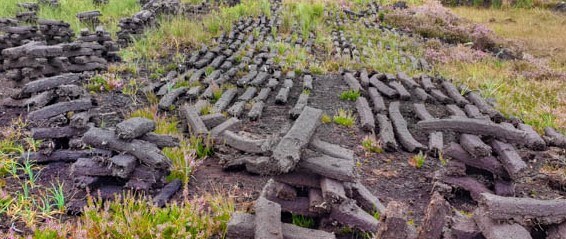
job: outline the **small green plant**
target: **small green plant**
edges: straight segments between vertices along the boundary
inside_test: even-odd
[[[420,169],[424,164],[427,157],[422,151],[418,151],[420,152],[416,155],[412,156],[409,160],[409,164],[414,167],[418,169]]]
[[[315,224],[315,222],[313,218],[308,217],[301,215],[292,214],[292,224],[294,224],[294,225],[306,228],[314,228]]]
[[[343,100],[356,101],[360,96],[361,95],[359,91],[351,90],[346,90],[348,91],[343,91],[339,96],[340,99]]]
[[[311,93],[311,91],[307,89],[304,89],[302,92],[302,94],[310,95]]]
[[[332,118],[327,114],[323,114],[321,118],[321,122],[324,124],[327,124],[332,122]]]
[[[356,119],[352,112],[352,111],[341,109],[340,108],[335,116],[334,114],[333,121],[333,122],[339,125],[350,127],[354,125]]]
[[[377,211],[373,213],[373,217],[377,220],[380,220],[380,215],[381,217],[380,212]]]
[[[362,141],[362,143],[361,144],[364,150],[371,153],[382,153],[383,151],[383,150],[379,142],[372,136],[366,136]]]
[[[213,106],[209,104],[207,104],[207,105],[201,108],[200,111],[200,115],[206,115],[211,114],[213,110]]]
[[[383,22],[385,18],[385,13],[382,11],[380,11],[378,17],[380,22]]]

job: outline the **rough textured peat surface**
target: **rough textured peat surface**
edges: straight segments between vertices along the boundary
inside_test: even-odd
[[[161,81],[153,83],[142,89],[159,97],[159,112],[178,115],[185,135],[212,137],[215,154],[205,159],[192,176],[187,189],[191,195],[228,190],[236,199],[238,212],[234,212],[227,229],[227,238],[358,238],[367,231],[381,238],[564,238],[566,219],[565,180],[539,173],[543,163],[564,160],[566,141],[563,135],[548,127],[543,136],[517,121],[505,118],[475,92],[469,92],[445,79],[426,75],[386,74],[365,69],[359,71],[346,69],[334,74],[318,75],[308,72],[282,71],[282,67],[275,63],[276,52],[263,44],[278,41],[301,46],[313,53],[315,34],[298,35],[298,39],[274,37],[270,29],[282,25],[281,2],[272,0],[271,16],[240,19],[210,45],[191,52],[183,66],[171,72]],[[177,200],[180,181],[165,182],[172,163],[160,149],[178,146],[178,139],[153,133],[156,123],[142,118],[122,119],[133,108],[130,98],[117,94],[91,94],[82,86],[94,70],[105,70],[109,61],[116,61],[116,47],[109,34],[99,27],[94,33],[83,31],[75,42],[64,36],[57,37],[10,21],[6,21],[0,43],[2,101],[0,125],[8,125],[11,119],[21,116],[29,122],[28,128],[33,138],[44,140],[38,152],[21,154],[21,159],[45,165],[40,182],[46,183],[55,177],[69,185],[65,190],[75,196],[68,202],[69,213],[80,213],[87,190],[99,192],[104,199],[112,199],[115,193],[131,190],[151,194],[157,206],[165,206],[169,200]],[[208,5],[180,7],[179,1],[150,1],[136,15],[120,20],[119,45],[128,45],[132,37],[141,37],[159,14],[201,14],[210,11]],[[345,18],[326,14],[333,27],[334,57],[347,57],[357,61],[364,54],[339,26],[377,14],[379,6],[372,2],[364,12],[345,11]],[[351,111],[357,120],[351,128],[322,120],[341,110]],[[369,139],[379,143],[386,152],[370,153],[361,147],[361,142]],[[315,219],[311,229],[290,224],[296,215]],[[340,100],[339,93],[352,89],[362,94],[357,101]],[[415,69],[429,69],[426,60],[408,56]],[[365,26],[382,32],[394,30],[366,22]],[[67,30],[68,25],[39,20],[39,25],[58,26]],[[427,158],[419,164],[417,154]],[[186,87],[175,87],[178,83],[188,83]],[[18,33],[22,38],[6,37]]]

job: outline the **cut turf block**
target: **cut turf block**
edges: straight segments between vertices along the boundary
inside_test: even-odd
[[[54,116],[65,113],[75,111],[84,111],[90,109],[94,107],[91,100],[92,99],[80,99],[66,102],[62,102],[51,105],[45,107],[31,112],[27,115],[27,119],[31,121],[45,120]]]
[[[90,158],[80,158],[75,161],[71,166],[70,171],[72,175],[81,176],[112,176],[112,171],[109,167],[94,159]]]
[[[247,153],[257,153],[255,154],[265,153],[269,151],[271,147],[271,140],[265,139],[258,139],[260,140],[253,139],[249,139],[245,137],[233,132],[229,130],[225,130],[220,136],[221,142],[226,144],[231,147]]]
[[[300,227],[292,224],[284,223],[282,227],[283,227],[283,231],[284,237],[286,239],[334,239],[336,238],[334,234],[320,230],[316,230],[307,228]]]
[[[480,209],[475,209],[473,218],[475,222],[482,232],[483,236],[487,239],[511,239],[509,238],[518,239],[532,239],[531,235],[525,228],[518,224],[514,223],[501,223],[501,224],[490,218]]]
[[[262,101],[257,101],[255,102],[254,102],[251,109],[248,114],[248,118],[252,121],[256,121],[257,120],[261,117],[265,103]]]
[[[246,101],[250,100],[254,97],[257,92],[257,88],[253,87],[247,87],[245,92],[237,99],[240,101]]]
[[[482,239],[484,238],[480,230],[474,221],[473,218],[468,217],[461,215],[463,216],[456,217],[455,222],[452,224],[451,231],[452,238],[457,239]]]
[[[444,104],[450,104],[454,102],[454,100],[450,98],[440,91],[441,90],[436,89],[432,89],[430,92],[431,95],[438,101]]]
[[[312,136],[317,128],[320,124],[320,119],[322,115],[322,110],[313,108],[306,106],[289,131],[281,140],[277,146],[273,150],[273,154],[272,156],[274,161],[273,172],[286,173],[293,169],[300,160],[300,151],[307,146],[310,141]]]
[[[225,121],[226,120],[226,116],[225,116],[221,113],[212,113],[214,114],[209,114],[201,116],[200,117],[203,122],[207,128],[211,129],[219,125]]]
[[[543,200],[530,198],[506,197],[500,196],[489,193],[482,193],[481,205],[484,206],[486,214],[489,218],[496,220],[513,220],[523,225],[532,225],[535,223],[544,225],[561,223],[566,221],[566,199]]]
[[[263,197],[260,197],[255,203],[255,228],[254,239],[283,239],[283,235],[281,219],[281,206],[274,202],[270,201]]]
[[[235,97],[237,93],[237,89],[233,88],[226,90],[222,95],[220,99],[215,103],[214,108],[214,112],[220,113],[221,112],[230,104]]]
[[[426,91],[421,88],[415,88],[413,91],[416,99],[420,101],[426,102],[428,101],[432,101],[432,96],[426,93]]]
[[[496,195],[509,197],[513,197],[515,194],[515,190],[513,182],[507,181],[505,181],[501,179],[496,179],[494,183],[494,190]]]
[[[184,87],[180,87],[169,92],[163,96],[160,100],[158,104],[159,109],[164,111],[169,110],[174,103],[179,97],[187,92],[188,88]]]
[[[421,84],[423,88],[424,88],[426,92],[430,92],[431,90],[436,88],[434,84],[432,82],[430,77],[425,75],[422,75],[421,78]]]
[[[411,99],[411,95],[402,84],[396,81],[393,81],[388,84],[397,91],[401,100],[409,100]]]
[[[85,158],[101,154],[107,157],[111,156],[112,152],[104,150],[94,149],[96,150],[59,150],[52,152],[47,153],[41,152],[33,152],[23,153],[18,162],[22,163],[26,161],[39,164],[55,162],[75,162],[79,158]]]
[[[378,113],[384,112],[386,109],[386,107],[383,99],[381,95],[377,90],[375,87],[371,87],[368,89],[368,93],[372,103],[374,111]]]
[[[137,165],[137,160],[134,156],[126,154],[122,154],[124,155],[117,155],[113,157],[110,159],[112,172],[112,176],[123,178],[129,178],[130,176],[134,171]]]
[[[444,154],[449,157],[453,159],[457,160],[470,166],[488,171],[500,177],[509,177],[503,166],[496,158],[491,156],[475,158],[466,151],[463,147],[456,143],[452,142],[444,150]]]
[[[309,203],[309,211],[319,214],[324,214],[330,212],[330,204],[327,203],[324,199],[322,194],[322,190],[315,188],[311,188],[308,193]]]
[[[179,139],[175,137],[168,135],[164,135],[152,133],[150,132],[140,137],[139,139],[155,144],[156,146],[160,148],[171,147],[178,147],[179,145]]]
[[[450,184],[454,187],[462,189],[469,192],[472,199],[478,202],[482,199],[481,194],[484,193],[491,193],[491,191],[483,184],[477,180],[473,178],[469,177],[443,177],[442,181],[448,184]]]
[[[377,74],[370,78],[370,85],[374,87],[382,94],[389,98],[395,98],[399,97],[399,93],[394,89],[390,87],[378,79]]]
[[[385,213],[380,215],[379,227],[376,234],[376,238],[386,239],[407,238],[407,223],[406,214],[408,210],[407,205],[394,201],[390,201],[385,209]]]
[[[331,204],[341,203],[343,201],[347,199],[345,191],[344,186],[341,182],[328,178],[323,177],[320,181],[322,194],[325,201]]]
[[[162,154],[161,150],[155,145],[145,141],[135,139],[130,142],[126,142],[120,139],[111,131],[106,130],[94,127],[91,127],[84,135],[82,139],[84,143],[94,147],[116,151],[129,153],[137,158],[147,165],[156,168],[163,169],[167,169],[171,164],[170,160]]]
[[[375,126],[375,120],[371,109],[365,97],[360,96],[356,101],[356,107],[358,114],[360,117],[360,121],[361,127],[363,130],[372,132],[374,130]]]
[[[442,132],[433,132],[429,134],[429,136],[428,149],[431,154],[437,157],[443,152],[444,146],[444,142],[443,144],[444,139],[443,134]]]
[[[276,103],[279,104],[286,104],[288,100],[288,97],[290,92],[290,88],[284,87],[280,89],[276,97]]]
[[[64,126],[66,127],[44,128],[32,128],[31,130],[31,134],[32,138],[37,140],[42,139],[51,139],[66,138],[70,138],[74,137],[81,136],[87,131],[87,128],[77,128],[69,126]]]
[[[233,117],[225,121],[221,124],[211,129],[210,133],[211,137],[216,138],[221,135],[224,131],[229,130],[236,130],[238,129],[240,125],[240,120],[237,118]]]
[[[175,179],[162,188],[159,194],[154,197],[153,200],[154,204],[158,207],[164,207],[168,201],[172,198],[175,193],[181,189],[182,183],[179,179]]]
[[[289,114],[291,119],[295,119],[299,117],[305,106],[307,106],[309,97],[309,93],[302,92],[304,93],[301,93],[294,108],[290,110]]]
[[[187,123],[189,131],[192,135],[197,136],[204,136],[208,135],[208,130],[206,126],[198,114],[199,111],[197,110],[195,106],[185,105],[182,109],[182,113]]]
[[[26,84],[17,95],[22,96],[35,93],[49,90],[54,89],[62,85],[76,84],[80,83],[80,74],[69,73],[51,77],[39,79],[39,80],[32,81]]]
[[[397,79],[403,83],[406,86],[411,89],[418,87],[418,84],[410,77],[405,73],[403,72],[398,72],[397,75]]]
[[[474,105],[470,104],[468,104],[464,106],[464,110],[466,113],[468,117],[473,118],[479,119],[490,120],[490,117],[484,115],[480,112],[479,108]]]
[[[529,125],[524,124],[520,123],[519,125],[518,123],[518,129],[521,130],[525,131],[527,134],[527,144],[533,146],[529,147],[534,150],[543,151],[547,149],[546,144],[546,143],[538,133]]]
[[[311,75],[305,75],[303,78],[303,89],[308,90],[313,90],[313,79]]]
[[[295,188],[294,187],[287,184],[275,181],[271,178],[265,185],[262,191],[262,195],[268,198],[273,196],[279,199],[290,201],[293,201],[297,196],[297,192]]]
[[[352,190],[352,198],[356,200],[359,205],[367,212],[377,212],[381,214],[385,214],[385,207],[376,196],[373,195],[364,185],[359,182],[351,183],[347,182],[343,184]]]
[[[116,132],[117,136],[121,139],[125,139],[127,140],[137,138],[147,133],[154,131],[156,127],[155,122],[149,119],[140,117],[134,117],[121,122],[116,125]]]
[[[338,205],[333,205],[332,210],[329,217],[337,221],[342,225],[363,230],[361,231],[373,232],[377,231],[378,226],[379,222],[371,215],[366,212],[361,208],[357,206],[354,200],[346,200]]]
[[[400,102],[396,101],[390,103],[389,108],[389,114],[394,127],[396,133],[401,144],[407,151],[411,152],[415,152],[420,150],[424,150],[426,148],[421,143],[415,140],[411,134],[408,129],[406,120],[403,117],[400,111]]]
[[[272,89],[270,88],[262,88],[258,94],[254,99],[254,101],[263,101],[267,100],[268,97]]]
[[[376,117],[379,127],[380,130],[379,135],[382,146],[384,150],[391,152],[397,151],[398,146],[396,141],[395,139],[394,130],[390,120],[388,119],[386,115],[382,114],[377,114]]]
[[[489,115],[494,122],[501,122],[505,120],[505,118],[502,114],[487,103],[485,101],[482,97],[474,92],[468,92],[467,97],[474,105],[478,107],[481,112],[486,114]]]
[[[520,130],[507,128],[499,124],[496,124],[492,122],[483,120],[466,118],[454,118],[452,119],[437,119],[421,121],[417,123],[418,128],[429,131],[434,131],[447,130],[462,133],[490,136],[501,139],[505,139],[512,143],[525,144],[527,135],[526,132]]]
[[[421,120],[430,120],[435,118],[428,112],[428,111],[423,103],[415,103],[414,106],[414,111],[417,117]]]
[[[314,138],[310,143],[310,148],[321,153],[325,154],[329,156],[343,159],[353,161],[354,159],[354,151],[350,150],[351,149],[344,148],[338,145],[325,142],[317,138]]]
[[[347,84],[348,85],[350,90],[361,92],[363,88],[362,87],[358,81],[354,76],[352,73],[345,73],[343,79],[344,77],[344,80]]]
[[[295,170],[295,171],[285,174],[278,175],[273,177],[275,180],[281,182],[300,188],[320,188],[320,176],[309,172],[302,172]]]
[[[506,170],[509,175],[512,179],[517,179],[523,176],[524,172],[526,171],[528,167],[525,163],[512,145],[496,140],[494,140],[491,145],[495,153],[497,153],[499,159],[503,166]]]
[[[246,103],[245,101],[239,101],[235,103],[225,112],[227,113],[231,116],[239,118],[242,113],[243,113]]]
[[[450,97],[454,100],[456,104],[463,107],[464,106],[467,104],[469,104],[469,101],[464,98],[460,92],[451,82],[444,80],[441,84],[444,89],[448,95]]]
[[[239,212],[235,212],[231,214],[230,219],[227,224],[226,239],[254,239],[255,229],[255,216],[251,214]]]
[[[351,182],[355,181],[354,166],[354,162],[350,160],[346,160],[332,157],[324,155],[324,156],[308,158],[304,159],[299,163],[299,167],[309,172],[315,173],[330,178],[342,181]]]
[[[563,135],[558,132],[554,129],[550,127],[546,127],[544,130],[545,134],[545,139],[548,143],[549,145],[564,148],[566,148],[566,136]]]
[[[462,147],[472,156],[476,158],[480,157],[484,157],[491,156],[492,152],[492,148],[489,145],[485,144],[479,136],[470,134],[462,134],[460,135],[460,139],[459,141]]]
[[[461,109],[458,105],[452,104],[447,104],[446,107],[448,111],[451,115],[451,118],[456,117],[467,118],[467,117],[466,113],[462,110]]]
[[[450,204],[436,191],[432,196],[429,204],[425,211],[425,216],[423,222],[420,227],[418,233],[418,239],[440,239],[443,233],[443,229],[447,223],[447,216],[450,216],[451,210]]]

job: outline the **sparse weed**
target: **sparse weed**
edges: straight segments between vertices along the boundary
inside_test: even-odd
[[[292,214],[292,224],[294,224],[294,225],[306,228],[314,228],[315,224],[315,222],[313,218],[308,217],[301,215]]]
[[[332,122],[332,117],[331,117],[327,114],[323,114],[321,118],[321,122],[324,124],[327,124]]]
[[[352,112],[352,111],[341,109],[340,108],[335,116],[334,114],[333,121],[333,122],[339,125],[345,126],[348,127],[352,127],[355,123],[356,118],[355,117]]]
[[[360,96],[361,95],[359,91],[351,90],[346,90],[348,91],[343,91],[339,96],[340,99],[343,100],[356,101]]]
[[[362,141],[361,145],[366,152],[375,153],[382,153],[383,151],[383,150],[379,142],[372,136],[366,136]]]
[[[421,150],[419,153],[413,156],[409,159],[409,164],[414,167],[418,169],[420,169],[424,164],[427,157]]]

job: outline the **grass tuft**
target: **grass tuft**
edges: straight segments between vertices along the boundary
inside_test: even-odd
[[[333,122],[339,125],[345,126],[348,127],[352,127],[355,123],[356,119],[352,112],[352,111],[341,109],[340,108],[335,116],[334,114],[333,121]]]

